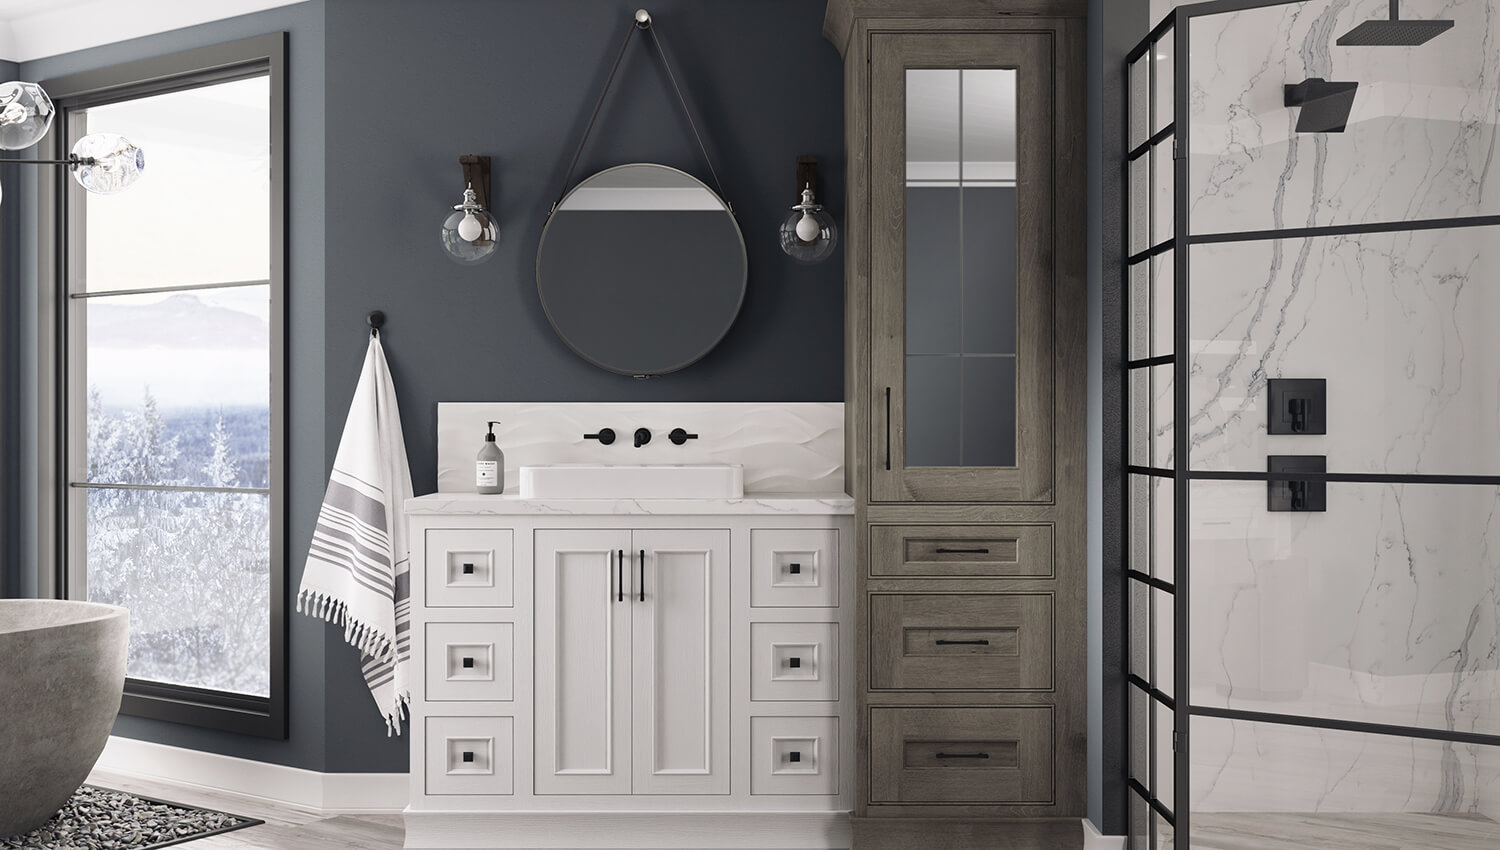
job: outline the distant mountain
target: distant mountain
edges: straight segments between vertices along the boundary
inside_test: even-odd
[[[88,343],[90,347],[133,349],[160,347],[192,349],[232,349],[263,348],[269,345],[269,325],[264,319],[246,312],[208,304],[195,294],[174,294],[158,302],[147,304],[129,304],[111,303],[104,299],[90,299],[87,306]]]

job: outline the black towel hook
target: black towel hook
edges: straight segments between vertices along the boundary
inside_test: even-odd
[[[367,322],[371,329],[371,337],[378,337],[380,328],[382,327],[385,321],[385,314],[379,310],[371,311],[367,316]]]

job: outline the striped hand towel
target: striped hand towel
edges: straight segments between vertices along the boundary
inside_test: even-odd
[[[413,493],[395,392],[379,337],[372,335],[313,536],[299,592],[296,610],[345,626],[345,639],[361,652],[363,676],[388,726],[388,734],[398,734],[410,697],[407,675],[410,644],[409,554],[403,504]]]

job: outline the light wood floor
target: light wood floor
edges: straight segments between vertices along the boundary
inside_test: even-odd
[[[171,802],[177,802],[264,820],[263,824],[197,840],[183,845],[184,850],[380,850],[400,850],[404,837],[404,827],[400,814],[321,817],[263,800],[225,793],[138,779],[97,770],[87,780],[89,784],[135,793]]]
[[[1500,824],[1482,816],[1465,814],[1447,815],[1415,813],[1283,814],[1242,813],[1194,813],[1192,820],[1193,850],[1494,850],[1500,846]],[[1168,840],[1161,847],[1170,849],[1174,845]]]

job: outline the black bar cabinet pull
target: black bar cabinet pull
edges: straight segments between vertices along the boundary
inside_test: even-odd
[[[891,470],[891,387],[885,388],[885,406],[886,410],[885,421],[885,470]]]
[[[645,593],[644,589],[645,581],[645,552],[642,548],[639,553],[640,555],[640,584],[639,601],[645,602]]]
[[[935,552],[939,554],[990,554],[989,548],[976,548],[962,549],[938,547]]]
[[[938,759],[989,759],[989,754],[984,752],[970,753],[951,753],[939,752],[934,756]]]
[[[964,640],[954,640],[938,639],[934,642],[939,646],[946,645],[981,645],[985,646],[989,645],[988,639]]]
[[[623,602],[624,593],[623,586],[623,559],[624,561],[623,549],[619,549],[616,554],[617,580],[617,602]]]

